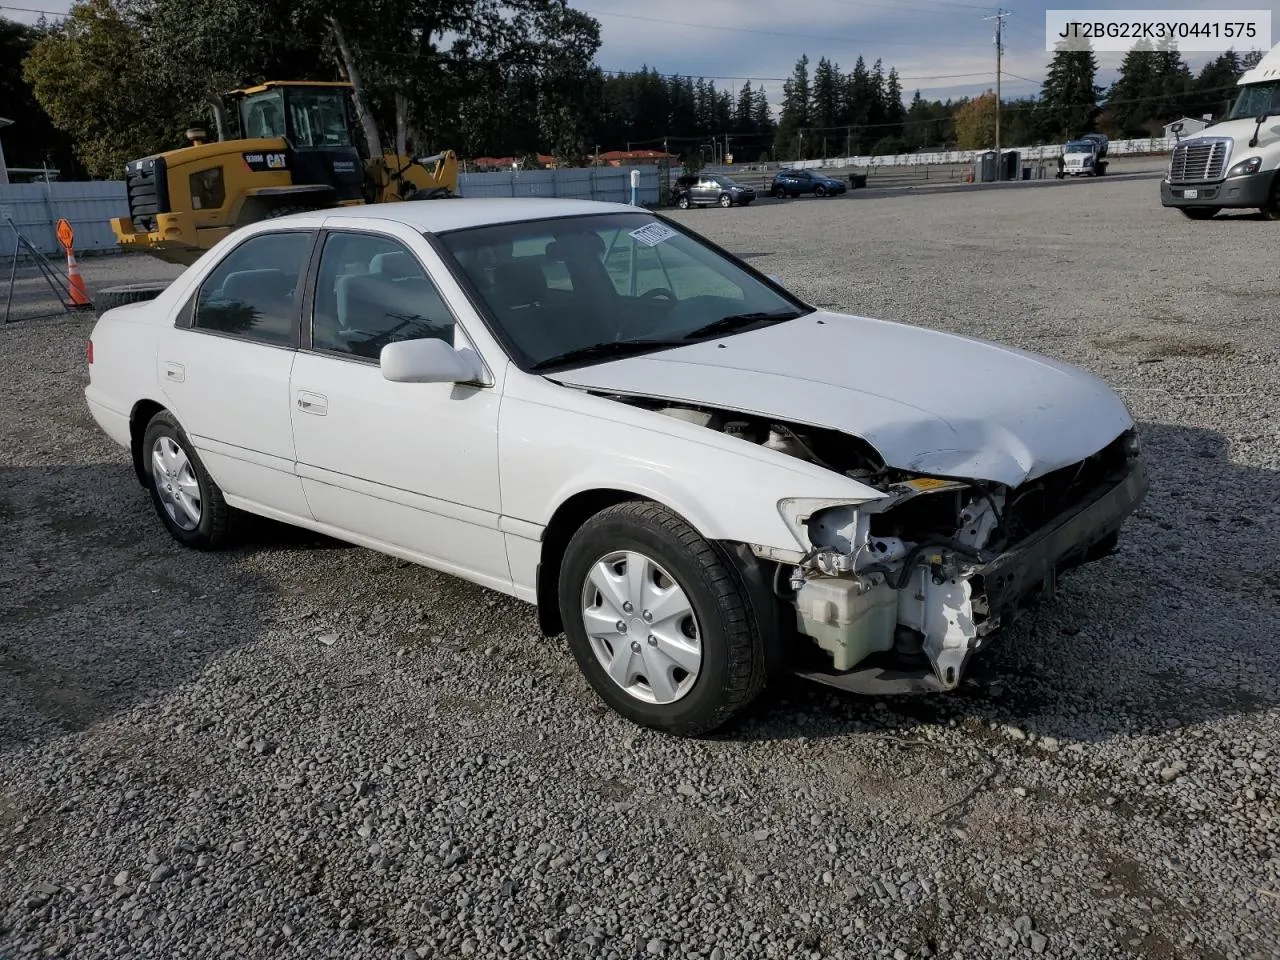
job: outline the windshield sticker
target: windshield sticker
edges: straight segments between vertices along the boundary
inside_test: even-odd
[[[629,235],[650,248],[677,236],[676,231],[658,222],[653,222],[630,232]]]

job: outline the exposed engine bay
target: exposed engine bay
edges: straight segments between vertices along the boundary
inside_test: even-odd
[[[775,565],[774,593],[794,606],[797,632],[811,638],[826,655],[822,665],[808,676],[861,692],[910,692],[955,689],[972,654],[1034,594],[1052,594],[1058,572],[1107,555],[1114,547],[1120,524],[1146,492],[1146,478],[1137,464],[1137,436],[1130,430],[1090,458],[1012,488],[993,482],[921,475],[888,466],[870,444],[837,431],[730,412],[629,396],[609,395],[613,398],[812,462],[872,488],[865,502],[841,505],[820,504],[810,512],[799,502],[793,519],[810,548],[791,556],[753,545],[755,555]]]

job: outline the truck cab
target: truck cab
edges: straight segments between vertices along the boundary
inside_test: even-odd
[[[1101,134],[1091,135],[1065,143],[1063,153],[1063,175],[1068,176],[1100,176],[1105,175],[1108,163],[1105,159],[1107,147],[1107,138]]]
[[[1280,82],[1280,44],[1276,45],[1255,67],[1245,72],[1238,82],[1238,96],[1224,119],[1176,143],[1161,188],[1162,206],[1179,208],[1190,219],[1209,219],[1225,208],[1258,209],[1266,219],[1280,220]]]

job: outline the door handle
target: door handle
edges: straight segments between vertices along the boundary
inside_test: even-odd
[[[165,362],[165,377],[167,380],[180,383],[185,381],[185,365],[173,362]]]
[[[307,391],[299,391],[297,395],[297,406],[300,411],[314,415],[323,416],[327,414],[327,398],[319,394]]]

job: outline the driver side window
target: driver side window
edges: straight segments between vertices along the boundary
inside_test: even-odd
[[[453,345],[456,321],[416,256],[397,240],[377,235],[339,232],[329,235],[325,241],[318,270],[312,317],[312,349],[378,361],[383,346],[394,341],[435,337]]]

